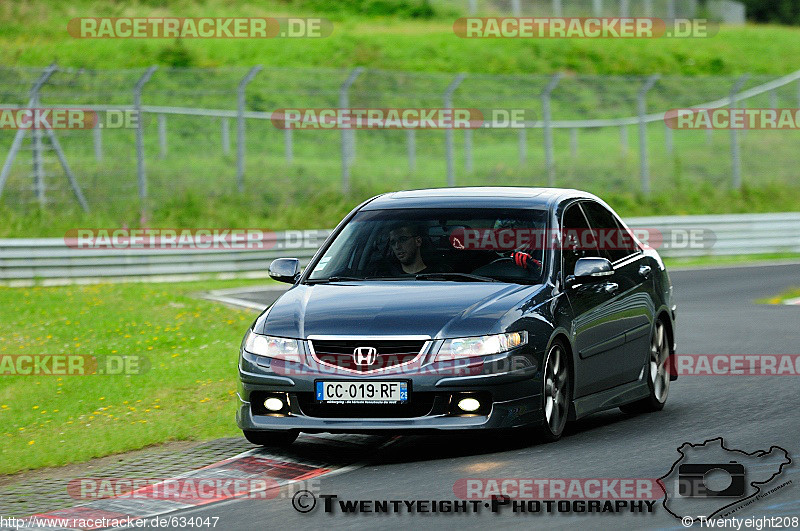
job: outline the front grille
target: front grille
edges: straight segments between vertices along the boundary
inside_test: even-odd
[[[315,339],[310,342],[313,353],[319,362],[359,373],[365,373],[388,368],[410,362],[419,356],[425,344],[425,340],[325,340]],[[374,348],[376,352],[374,361],[370,364],[358,364],[356,350],[360,348]],[[360,359],[363,363],[363,354]]]
[[[432,411],[436,393],[423,393],[409,393],[409,400],[402,404],[329,404],[318,402],[312,393],[297,393],[297,402],[302,414],[312,417],[325,418],[410,418],[426,416]]]

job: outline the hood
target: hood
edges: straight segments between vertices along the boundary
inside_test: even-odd
[[[367,281],[295,286],[279,298],[256,322],[255,331],[263,334],[304,339],[311,335],[427,335],[433,338],[473,336],[503,331],[522,315],[522,307],[530,307],[533,298],[542,291],[542,285],[522,285],[502,283],[431,281]]]

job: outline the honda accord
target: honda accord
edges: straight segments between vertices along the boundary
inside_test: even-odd
[[[636,236],[604,201],[588,193],[562,188],[437,188],[389,193],[362,202],[338,225],[304,269],[297,258],[279,258],[270,264],[269,275],[292,286],[257,318],[240,344],[237,424],[251,443],[262,445],[288,445],[301,433],[416,433],[452,430],[499,430],[551,441],[560,439],[566,423],[615,406],[632,413],[663,409],[675,371],[670,370],[675,348],[675,316],[670,279],[658,253]]]

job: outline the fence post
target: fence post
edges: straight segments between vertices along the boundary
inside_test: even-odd
[[[572,158],[576,160],[578,153],[578,128],[570,128],[570,153]]]
[[[158,114],[157,118],[158,126],[159,150],[159,158],[162,159],[166,157],[167,151],[166,126],[166,117],[162,114]]]
[[[673,130],[664,122],[665,132],[665,146],[667,154],[672,154],[674,150],[673,134]]]
[[[245,120],[244,116],[246,100],[246,87],[255,76],[262,70],[262,66],[258,65],[251,68],[245,76],[240,81],[237,88],[237,188],[239,192],[243,192],[244,188],[244,171],[246,146],[245,127]]]
[[[641,190],[645,194],[650,194],[650,181],[647,151],[647,124],[645,119],[646,113],[646,95],[659,79],[660,75],[651,75],[645,82],[640,89],[637,95],[637,106],[639,121],[639,141]]]
[[[561,79],[563,73],[555,73],[550,79],[548,84],[541,93],[543,121],[544,126],[543,130],[544,136],[545,160],[546,171],[548,176],[548,184],[551,188],[555,183],[555,166],[553,148],[553,142],[551,124],[551,110],[550,106],[551,94]]]
[[[454,130],[450,127],[445,130],[446,152],[447,180],[448,186],[454,186],[455,179],[454,160]],[[444,109],[452,109],[452,95],[467,75],[461,73],[456,76],[446,89],[443,96]]]
[[[525,165],[527,158],[527,127],[523,127],[519,129],[518,136],[518,145],[519,165]]]
[[[32,138],[32,160],[34,184],[34,188],[37,199],[41,207],[44,207],[46,203],[46,197],[44,172],[42,156],[42,130],[34,125],[31,130]],[[40,104],[39,97],[39,90],[41,86],[49,76],[39,78],[31,92],[31,96],[32,108],[38,108]]]
[[[514,17],[520,17],[521,15],[521,4],[520,0],[511,0],[512,13]]]
[[[133,93],[134,105],[137,119],[136,138],[137,177],[141,214],[142,220],[146,219],[147,206],[146,202],[148,193],[145,169],[143,134],[144,122],[141,110],[141,100],[142,90],[144,86],[150,79],[158,66],[150,66],[136,82]]]
[[[464,131],[464,138],[465,160],[465,169],[467,173],[473,173],[473,137],[473,133],[472,129],[468,127]]]
[[[89,206],[80,188],[76,178],[69,166],[65,155],[55,134],[52,129],[45,129],[45,131],[49,137],[53,148],[66,175],[69,183],[80,205],[85,212],[89,212]]]
[[[626,125],[622,125],[620,128],[620,137],[621,153],[626,157],[628,153],[628,131]]]
[[[669,19],[675,19],[676,17],[676,11],[675,0],[667,0],[667,11],[666,18]]]
[[[643,0],[644,4],[644,16],[647,17],[653,17],[653,9],[652,0]]]
[[[592,0],[593,16],[596,17],[601,17],[603,13],[603,4],[602,0]]]
[[[94,150],[96,161],[100,162],[103,158],[102,139],[102,129],[99,121],[95,125],[93,129],[93,142]]]
[[[797,105],[799,109],[800,107],[800,81],[799,79],[797,86]]]
[[[226,155],[230,154],[230,122],[228,118],[221,118],[221,138],[222,144],[223,154]]]
[[[736,189],[741,189],[741,170],[740,147],[739,143],[738,132],[736,128],[731,127],[731,147],[733,187]],[[732,109],[736,108],[738,99],[738,93],[747,81],[750,74],[745,74],[738,79],[734,84],[731,90],[729,107]]]
[[[477,12],[478,5],[477,4],[477,0],[469,0],[469,14],[474,16]]]
[[[553,17],[562,17],[563,15],[562,0],[552,0],[552,3]]]
[[[354,130],[345,128],[341,123],[342,128],[341,133],[341,152],[342,174],[342,194],[347,195],[350,191],[350,166],[354,157]],[[344,109],[349,108],[349,89],[359,75],[363,72],[363,68],[357,67],[350,73],[348,77],[341,86],[339,92],[339,105],[340,109]]]
[[[293,164],[293,130],[289,127],[284,128],[285,154],[286,163]]]
[[[775,110],[778,106],[778,97],[776,89],[774,89],[770,91],[770,107]]]
[[[406,136],[407,134],[407,148],[408,158],[409,172],[414,173],[416,169],[416,133],[415,129],[407,129]]]
[[[629,0],[620,0],[619,15],[621,17],[629,17]]]
[[[10,173],[11,167],[22,145],[27,129],[19,128],[16,133],[11,147],[0,172],[0,196],[2,193],[7,179]],[[34,187],[41,204],[44,204],[44,191],[43,176],[41,173],[41,159],[36,160],[37,154],[40,158],[41,144],[41,136],[39,132],[38,141],[40,145],[36,146],[36,137],[34,136],[33,156],[34,160]],[[42,71],[42,73],[30,90],[30,98],[27,105],[30,108],[36,108],[39,104],[39,90],[44,83],[49,79],[56,70],[57,67],[53,64]],[[38,129],[34,128],[34,135]]]

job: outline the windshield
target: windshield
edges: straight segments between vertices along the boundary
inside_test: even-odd
[[[536,209],[390,209],[359,212],[341,231],[314,267],[306,282],[313,283],[339,280],[402,279],[472,281],[499,281],[526,284],[540,283],[542,279],[544,256],[542,245],[535,245],[535,234],[541,234],[546,227],[546,210]]]

